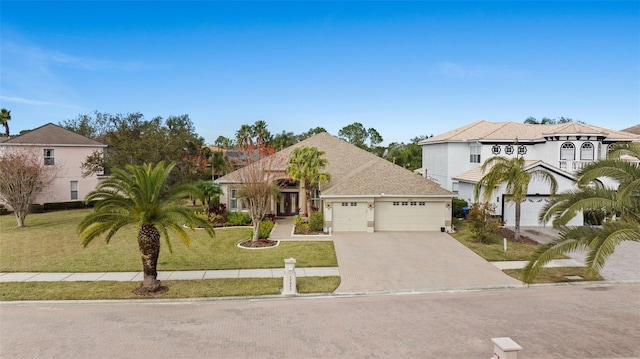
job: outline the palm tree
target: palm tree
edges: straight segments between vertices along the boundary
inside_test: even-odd
[[[331,177],[329,173],[320,172],[328,163],[327,159],[322,157],[325,153],[319,150],[315,147],[300,147],[294,149],[291,154],[288,165],[284,171],[293,179],[301,182],[305,186],[306,201],[305,205],[307,217],[311,212],[311,190],[313,186],[320,185],[329,181]]]
[[[8,138],[10,135],[8,121],[11,120],[11,110],[8,110],[4,108],[3,107],[0,111],[0,126],[1,124],[4,128],[5,130],[5,134]]]
[[[555,226],[563,226],[572,218],[582,212],[600,211],[606,215],[602,226],[563,227],[558,238],[540,247],[532,256],[524,270],[524,282],[531,283],[543,266],[558,255],[579,250],[587,251],[586,264],[593,271],[600,271],[619,243],[626,241],[640,242],[640,166],[637,161],[640,157],[640,142],[614,145],[607,159],[594,162],[576,172],[578,189],[558,195],[545,205],[540,216],[541,220],[547,221],[552,219]],[[605,187],[595,181],[600,178],[608,178],[618,183],[617,188]],[[635,157],[636,161],[625,161],[623,156]]]
[[[255,139],[256,145],[260,148],[266,145],[271,139],[271,134],[267,129],[267,125],[265,121],[260,120],[256,121],[252,127],[251,134]]]
[[[488,171],[476,185],[474,190],[476,201],[482,192],[484,201],[488,201],[492,197],[499,185],[505,184],[506,201],[513,201],[515,205],[515,238],[517,241],[520,237],[520,228],[521,204],[525,199],[528,193],[528,187],[531,179],[539,179],[545,182],[549,183],[552,195],[556,192],[558,187],[557,182],[553,176],[547,171],[542,169],[526,170],[524,157],[507,158],[502,156],[496,156],[486,160],[480,168],[483,173],[490,167]]]
[[[186,245],[190,244],[190,237],[184,229],[183,223],[192,228],[196,226],[204,228],[209,236],[214,236],[213,229],[206,220],[195,216],[193,212],[180,205],[179,200],[192,193],[191,186],[182,186],[167,190],[166,183],[170,173],[176,164],[165,165],[163,161],[154,166],[150,164],[138,165],[127,165],[126,170],[114,169],[111,177],[98,185],[96,189],[87,195],[86,201],[96,201],[93,212],[83,218],[77,228],[85,248],[93,240],[104,234],[106,243],[123,227],[135,224],[139,229],[137,238],[144,271],[144,277],[141,288],[143,292],[157,291],[160,287],[156,269],[160,248],[160,238],[164,237],[170,252],[171,248],[168,231],[174,232]]]
[[[252,135],[253,129],[252,131],[252,126],[244,124],[240,126],[240,128],[236,133],[236,143],[238,147],[243,148],[247,148],[253,146],[253,140]]]

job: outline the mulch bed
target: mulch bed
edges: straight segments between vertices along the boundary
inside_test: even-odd
[[[241,247],[250,248],[258,248],[273,247],[277,245],[279,241],[275,241],[267,239],[259,239],[256,241],[249,240],[239,243],[240,248]]]
[[[498,228],[497,233],[501,238],[505,238],[509,241],[527,244],[539,244],[538,242],[534,240],[529,237],[522,235],[521,235],[519,240],[515,241],[515,234],[513,230],[506,228]]]

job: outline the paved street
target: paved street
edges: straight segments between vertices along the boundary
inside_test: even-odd
[[[492,337],[509,336],[524,348],[519,358],[640,358],[640,284],[600,286],[574,285],[474,292],[449,292],[403,295],[222,300],[214,301],[157,302],[9,303],[0,303],[0,357],[8,358],[212,358],[490,358],[493,352]]]

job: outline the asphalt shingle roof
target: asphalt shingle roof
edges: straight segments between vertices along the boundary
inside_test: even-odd
[[[328,166],[323,170],[331,175],[331,181],[321,186],[322,196],[363,196],[398,195],[453,196],[453,193],[443,188],[436,183],[344,141],[327,133],[320,133],[274,154],[271,159],[273,171],[284,172],[293,149],[300,147],[315,147],[325,152],[324,156],[328,161]],[[240,169],[218,179],[218,183],[239,183],[240,173],[244,169]]]
[[[19,136],[13,137],[2,142],[2,144],[39,145],[59,145],[66,146],[70,145],[83,146],[95,146],[106,147],[106,145],[102,143],[75,133],[54,124],[49,123]]]

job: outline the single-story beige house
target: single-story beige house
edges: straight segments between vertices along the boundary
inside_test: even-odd
[[[454,194],[434,182],[327,133],[320,133],[261,160],[269,162],[272,173],[280,185],[280,194],[271,200],[271,211],[279,216],[295,215],[297,207],[304,207],[305,199],[305,189],[296,181],[292,181],[285,172],[290,154],[296,147],[315,147],[324,152],[329,164],[322,171],[331,174],[331,180],[317,188],[312,189],[312,202],[324,215],[324,225],[336,232],[413,231],[438,231],[451,229],[451,201]],[[221,203],[225,203],[229,211],[242,211],[247,209],[237,196],[242,171],[247,169],[242,168],[215,180],[222,188]]]

